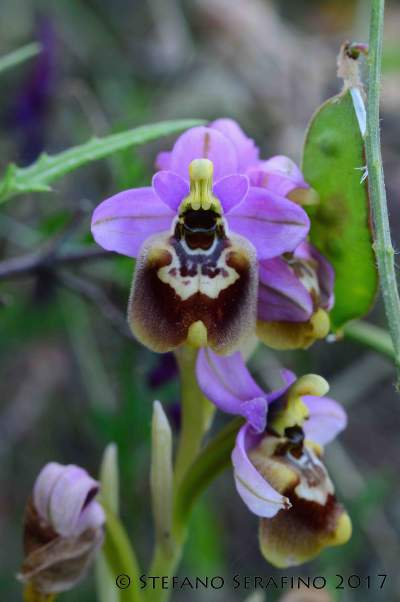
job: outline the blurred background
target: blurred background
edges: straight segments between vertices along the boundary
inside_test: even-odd
[[[0,116],[0,171],[12,160],[27,166],[44,150],[54,153],[87,140],[92,135],[104,135],[160,119],[233,116],[260,146],[264,157],[284,153],[299,162],[305,128],[316,107],[341,87],[335,75],[336,54],[342,40],[367,41],[369,1],[363,0],[57,0],[1,0],[0,56],[34,40],[41,43],[42,54],[1,75]],[[122,189],[149,183],[157,150],[170,147],[173,140],[163,140],[137,150],[129,150],[79,170],[57,182],[53,193],[17,197],[0,208],[0,273],[6,259],[19,258],[11,274],[3,271],[0,283],[0,599],[9,602],[21,600],[20,585],[13,579],[21,560],[21,524],[25,503],[41,465],[51,460],[82,465],[96,476],[104,446],[112,440],[118,443],[122,484],[122,514],[145,567],[151,554],[152,528],[149,513],[149,432],[152,401],[157,398],[165,404],[175,429],[179,428],[179,391],[174,357],[154,355],[133,341],[124,319],[133,267],[130,259],[95,252],[89,229],[91,211],[102,199]],[[399,401],[393,386],[394,372],[388,361],[347,341],[332,344],[318,343],[308,351],[278,354],[260,347],[250,365],[259,382],[271,387],[282,364],[300,374],[310,371],[322,374],[331,382],[331,396],[342,402],[349,411],[349,429],[327,451],[326,458],[340,497],[348,508],[354,524],[354,536],[346,547],[325,552],[317,561],[296,569],[283,571],[287,575],[366,575],[389,574],[383,591],[378,591],[374,579],[370,589],[335,591],[332,598],[346,601],[400,600],[398,561],[400,556]],[[263,561],[257,545],[257,521],[236,496],[229,470],[217,480],[195,510],[181,575],[216,575],[280,575]],[[394,240],[399,246],[400,150],[400,2],[387,0],[382,108],[383,150]],[[242,602],[250,592],[224,590],[190,592],[190,601]],[[94,602],[92,577],[61,598],[67,602]],[[368,319],[385,325],[380,301]],[[173,602],[188,601],[188,593],[174,593]],[[70,262],[63,256],[77,252],[82,258]],[[267,602],[278,600],[278,592],[269,592]]]

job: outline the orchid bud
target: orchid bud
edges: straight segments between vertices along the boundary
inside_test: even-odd
[[[98,549],[103,541],[103,528],[105,516],[102,508],[95,498],[99,490],[99,485],[85,470],[73,465],[66,466],[53,462],[46,465],[39,474],[25,512],[24,529],[24,550],[25,556],[19,579],[26,583],[25,598],[27,602],[33,602],[52,599],[52,595],[71,589],[84,577]]]

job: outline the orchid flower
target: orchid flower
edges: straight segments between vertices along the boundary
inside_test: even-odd
[[[180,135],[171,152],[162,152],[157,159],[158,172],[153,177],[152,186],[128,190],[111,197],[99,205],[93,214],[92,229],[95,240],[106,249],[137,258],[136,268],[128,312],[131,328],[138,339],[154,351],[163,352],[174,349],[186,341],[198,347],[210,346],[218,354],[232,354],[256,329],[257,315],[263,300],[258,297],[261,263],[295,251],[306,238],[309,228],[309,219],[301,206],[285,197],[288,187],[281,184],[290,178],[290,191],[307,188],[303,180],[293,183],[290,174],[280,174],[275,177],[276,186],[264,187],[253,184],[252,168],[259,166],[258,151],[253,141],[246,136],[235,122],[223,118],[207,127],[196,127]]]
[[[23,581],[38,595],[50,595],[69,590],[84,577],[97,552],[103,541],[105,517],[103,509],[95,499],[99,489],[99,483],[91,478],[86,471],[77,466],[69,465],[65,466],[51,461],[42,469],[35,483],[32,496],[27,507],[25,517],[24,542],[25,559],[19,577]]]
[[[197,379],[202,392],[219,408],[226,412],[245,417],[245,422],[238,433],[232,456],[234,475],[237,491],[251,512],[260,517],[260,544],[262,553],[269,562],[280,567],[298,565],[316,556],[324,547],[344,544],[351,536],[351,521],[343,508],[336,500],[333,484],[322,461],[322,447],[333,439],[345,428],[347,420],[345,412],[337,402],[325,396],[329,389],[328,383],[318,375],[307,375],[297,379],[292,372],[285,370],[282,374],[284,382],[282,388],[266,394],[252,378],[239,352],[229,357],[220,357],[207,348],[199,352],[197,364]]]

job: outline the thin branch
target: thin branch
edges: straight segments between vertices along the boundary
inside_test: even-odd
[[[384,16],[384,0],[372,0],[371,12],[369,48],[369,76],[367,118],[366,149],[369,188],[375,231],[375,241],[374,245],[381,285],[382,295],[390,334],[394,349],[394,360],[398,373],[398,387],[400,383],[400,300],[397,287],[394,257],[394,251],[391,240],[390,230],[380,144],[379,107],[382,47]]]
[[[395,353],[391,338],[387,331],[370,323],[360,321],[358,322],[353,322],[346,325],[343,330],[345,338],[354,341],[363,345],[390,359],[392,362],[395,361]]]
[[[112,257],[113,254],[95,247],[88,248],[84,250],[79,250],[62,253],[55,253],[53,246],[51,248],[47,247],[44,249],[18,257],[5,260],[0,263],[0,280],[29,276],[42,269],[50,269],[70,265],[78,265],[90,261]]]

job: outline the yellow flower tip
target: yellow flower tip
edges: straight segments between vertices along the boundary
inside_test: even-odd
[[[273,419],[271,425],[274,431],[278,434],[283,437],[285,433],[286,428],[297,426],[301,427],[309,416],[309,412],[307,407],[299,397],[289,397],[286,407],[276,414]]]
[[[211,210],[222,216],[222,207],[218,199],[212,194],[213,172],[213,162],[207,159],[194,159],[189,166],[190,188],[190,193],[182,202],[179,209],[179,213],[181,214],[190,209],[197,211],[201,209],[206,211]]]
[[[323,339],[329,334],[330,326],[330,321],[329,314],[324,310],[319,308],[311,317],[307,322],[283,322],[277,321],[273,322],[257,321],[257,336],[267,345],[275,349],[283,350],[294,349],[307,349],[318,339]]]
[[[192,323],[188,330],[187,339],[187,344],[195,348],[207,347],[208,338],[207,333],[207,329],[205,325],[202,321],[197,321]]]
[[[330,329],[330,321],[329,314],[323,309],[319,308],[313,315],[310,320],[311,324],[313,328],[313,339],[321,339],[325,338],[328,334]]]
[[[348,514],[344,511],[338,520],[336,528],[333,534],[332,542],[331,540],[330,545],[335,546],[343,545],[347,543],[351,537],[352,533],[352,525],[351,520]]]
[[[301,397],[305,395],[322,396],[326,395],[329,390],[329,385],[327,381],[322,377],[318,375],[314,374],[308,374],[301,377],[295,381],[288,390],[288,394],[289,398]]]
[[[301,206],[314,206],[319,204],[320,200],[319,194],[315,189],[311,188],[307,189],[301,188],[296,188],[287,195],[289,199]]]
[[[287,391],[287,402],[285,407],[276,414],[273,419],[271,425],[276,433],[283,437],[286,428],[296,426],[302,427],[304,423],[309,417],[309,412],[308,408],[301,398],[306,395],[319,396],[324,396],[329,390],[329,385],[323,377],[315,374],[308,374],[298,379]]]
[[[211,160],[205,159],[195,159],[190,163],[189,170],[190,180],[191,182],[203,180],[208,180],[212,182],[213,174],[213,164]]]

